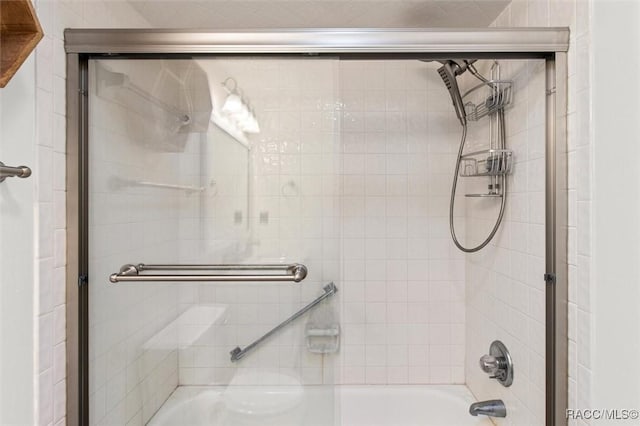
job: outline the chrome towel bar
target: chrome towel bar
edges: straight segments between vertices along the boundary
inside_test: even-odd
[[[10,167],[12,166],[5,166],[4,163],[0,162],[0,182],[2,182],[8,177],[13,177],[26,178],[31,176],[32,172],[30,168],[26,166]]]
[[[130,185],[136,186],[156,188],[165,189],[180,190],[184,191],[188,193],[199,192],[204,192],[206,188],[202,187],[189,186],[159,183],[141,181],[139,182],[134,182]]]
[[[231,357],[230,358],[233,363],[241,359],[264,341],[300,317],[326,299],[332,296],[337,292],[337,288],[333,282],[332,282],[323,287],[324,293],[304,307],[252,343],[243,349],[239,347],[234,348],[230,353]]]
[[[120,189],[130,187],[144,187],[185,191],[187,194],[196,193],[202,193],[207,189],[204,187],[181,185],[143,181],[138,181],[121,178],[117,177],[113,177],[110,181],[111,184],[114,189]]]
[[[264,281],[301,282],[307,275],[307,269],[305,265],[299,264],[223,264],[219,265],[187,264],[180,265],[176,264],[153,265],[141,264],[127,264],[122,266],[119,272],[110,275],[109,279],[111,283],[126,282],[214,282]],[[284,271],[280,274],[183,274],[160,274],[140,275],[145,271]]]

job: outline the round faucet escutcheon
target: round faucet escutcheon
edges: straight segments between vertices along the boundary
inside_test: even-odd
[[[514,371],[512,358],[506,346],[500,340],[496,340],[491,343],[490,347],[489,354],[482,356],[479,361],[479,364],[482,371],[490,375],[490,378],[495,379],[504,386],[507,387],[513,383]]]

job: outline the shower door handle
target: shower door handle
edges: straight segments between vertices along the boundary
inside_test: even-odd
[[[235,264],[207,265],[166,265],[126,264],[121,267],[119,272],[110,275],[109,279],[111,283],[126,282],[238,282],[248,281],[271,282],[275,281],[282,282],[300,282],[306,278],[308,271],[304,264],[271,264],[257,265]],[[142,271],[161,271],[254,271],[280,271],[280,274],[193,274],[159,274],[141,275]]]

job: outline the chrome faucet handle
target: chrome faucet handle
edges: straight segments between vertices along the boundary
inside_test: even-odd
[[[493,374],[497,372],[500,368],[500,362],[495,356],[489,355],[483,355],[479,361],[480,367],[482,371],[489,374]]]
[[[513,381],[513,363],[509,352],[502,342],[498,341],[495,341],[491,343],[489,354],[483,355],[479,360],[479,365],[482,371],[488,374],[491,379],[495,379],[503,385],[507,387],[511,385]]]

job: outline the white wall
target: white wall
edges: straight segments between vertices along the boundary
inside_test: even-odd
[[[28,179],[8,178],[0,185],[0,424],[32,424],[34,417],[34,371],[36,364],[34,329],[34,310],[38,306],[40,294],[34,288],[34,269],[33,265],[34,243],[34,214],[35,180],[39,173],[34,163],[35,115],[34,81],[35,77],[35,60],[31,56],[22,66],[6,87],[0,90],[0,160],[8,166],[28,165],[32,168],[34,175]]]
[[[597,202],[594,209],[593,232],[594,257],[593,270],[594,275],[592,304],[593,314],[592,350],[593,354],[591,408],[639,409],[640,405],[640,313],[640,271],[639,267],[640,251],[640,177],[638,136],[640,132],[640,81],[637,76],[640,71],[640,3],[633,1],[605,1],[595,0],[593,6],[593,88],[594,198]],[[596,424],[612,424],[617,422],[602,420]]]

